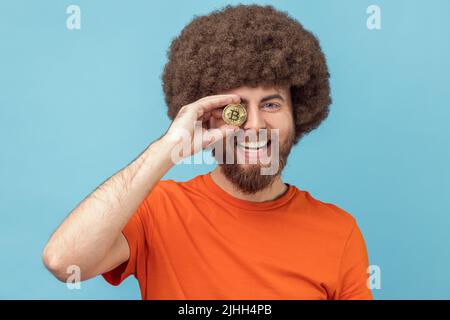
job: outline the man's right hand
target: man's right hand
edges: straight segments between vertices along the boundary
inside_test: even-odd
[[[187,105],[181,107],[177,115],[173,121],[163,139],[169,141],[173,144],[183,143],[184,139],[189,139],[190,143],[189,152],[182,155],[182,158],[190,156],[196,153],[214,143],[219,139],[227,136],[227,133],[234,132],[240,128],[236,126],[224,124],[214,128],[208,128],[208,123],[215,123],[215,121],[221,119],[221,108],[225,107],[227,104],[240,102],[240,97],[235,94],[228,94],[224,95],[217,95],[207,96]],[[201,144],[194,142],[193,136],[201,133],[202,137]],[[195,130],[195,125],[196,121],[201,121],[203,125],[199,128],[202,130]]]

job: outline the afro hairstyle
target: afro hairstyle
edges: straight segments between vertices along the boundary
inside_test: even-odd
[[[204,16],[194,16],[190,23],[184,27],[179,36],[173,39],[167,52],[168,59],[161,76],[163,90],[169,118],[173,120],[182,106],[189,104],[203,97],[243,86],[281,87],[288,86],[291,94],[295,129],[295,145],[304,134],[316,128],[328,116],[329,106],[332,102],[329,84],[329,74],[324,54],[321,49],[318,39],[309,31],[305,30],[301,24],[287,13],[280,11],[269,5],[247,5],[239,4],[235,6],[227,5]]]

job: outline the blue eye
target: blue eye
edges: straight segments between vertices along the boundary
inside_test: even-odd
[[[268,103],[264,105],[264,108],[271,110],[275,110],[279,108],[279,105],[272,103]]]

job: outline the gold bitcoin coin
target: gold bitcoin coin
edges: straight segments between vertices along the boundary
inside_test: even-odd
[[[230,125],[240,126],[246,121],[247,117],[247,112],[244,106],[240,104],[229,104],[223,109],[222,116],[222,117],[225,122]]]

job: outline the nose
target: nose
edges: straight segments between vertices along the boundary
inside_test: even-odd
[[[265,120],[257,105],[247,105],[247,119],[243,126],[244,131],[245,130],[255,130],[258,134],[258,130],[266,128],[266,125]]]

